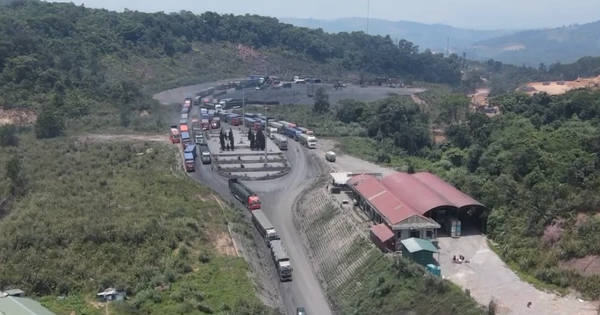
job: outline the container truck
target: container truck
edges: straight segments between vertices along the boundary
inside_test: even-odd
[[[296,137],[298,137],[298,141],[303,145],[310,149],[316,149],[317,140],[315,136],[306,134],[300,134]]]
[[[268,246],[270,246],[270,241],[276,240],[280,239],[274,227],[268,219],[262,210],[260,209],[252,211],[252,220],[254,224]]]
[[[266,130],[267,135],[272,139],[274,139],[275,135],[279,132],[278,131],[276,128],[272,127],[267,127]]]
[[[182,141],[181,141],[185,149],[185,146],[191,143],[191,141],[190,137],[189,132],[186,131],[181,133],[181,137]]]
[[[245,205],[247,209],[252,210],[256,210],[261,208],[261,203],[259,197],[251,190],[238,179],[234,178],[228,180],[228,185],[230,190],[233,195]]]
[[[186,172],[195,172],[195,162],[194,157],[192,153],[184,153],[184,161]]]
[[[249,117],[245,117],[247,118],[244,118],[244,125],[249,128],[253,128],[256,121],[255,120],[255,119]]]
[[[274,240],[270,241],[270,245],[272,258],[276,266],[277,271],[280,279],[280,281],[292,281],[292,269],[291,265],[290,260],[285,249],[281,240]]]
[[[239,126],[241,123],[241,117],[237,116],[239,117],[231,117],[230,122],[231,125],[234,126]]]
[[[282,135],[276,134],[273,139],[274,142],[278,147],[281,151],[287,150],[288,146],[287,138],[286,137]]]
[[[268,124],[269,127],[276,128],[278,132],[281,132],[283,128],[283,124],[279,123],[280,122],[270,121]]]
[[[196,159],[197,155],[197,148],[195,144],[191,143],[185,147],[184,152],[185,153],[190,153],[192,154],[194,159]]]
[[[201,129],[204,130],[209,130],[210,126],[210,122],[209,119],[205,118],[204,117],[201,121]]]
[[[301,131],[304,134],[310,135],[314,135],[314,132],[311,130],[304,127],[297,127],[297,129]]]
[[[171,132],[170,139],[172,143],[180,143],[180,135],[179,130],[178,130],[176,125],[171,125],[170,128]]]

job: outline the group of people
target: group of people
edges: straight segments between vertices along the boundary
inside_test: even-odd
[[[464,259],[466,258],[463,255],[459,255],[458,260],[455,254],[453,257],[453,263],[455,263],[462,264],[463,262],[468,263],[469,263],[469,261]]]

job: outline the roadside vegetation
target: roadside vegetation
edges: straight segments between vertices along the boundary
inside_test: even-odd
[[[2,192],[12,194],[10,212],[0,224],[0,287],[19,287],[32,295],[48,296],[41,301],[58,314],[103,314],[105,310],[94,304],[96,292],[111,287],[126,291],[130,298],[125,305],[111,306],[111,314],[127,314],[202,314],[229,311],[233,314],[269,314],[259,302],[247,273],[247,266],[243,258],[225,254],[220,245],[223,239],[230,239],[226,223],[242,222],[231,209],[223,208],[211,197],[208,189],[196,184],[179,169],[177,150],[165,142],[104,142],[66,137],[37,142],[30,133],[22,133],[15,138],[22,144],[0,148],[0,173],[8,175],[9,181],[2,181]],[[56,295],[67,296],[57,300]]]
[[[598,298],[600,294],[600,237],[599,205],[600,169],[598,156],[600,139],[598,120],[600,112],[600,92],[582,89],[555,96],[540,94],[531,97],[523,93],[504,94],[491,99],[491,104],[501,106],[502,115],[491,118],[481,113],[473,113],[468,110],[468,99],[458,94],[447,95],[440,103],[438,118],[427,117],[405,97],[393,97],[369,104],[358,102],[340,102],[330,113],[315,115],[309,107],[275,107],[271,114],[315,130],[317,136],[336,138],[342,151],[404,171],[432,171],[480,201],[491,210],[487,213],[487,234],[496,243],[495,250],[510,264],[538,284],[544,283],[551,288],[574,287],[589,298]],[[436,145],[425,133],[433,119],[444,123],[447,140]],[[362,130],[362,134],[350,134],[342,127],[354,124],[353,130]]]

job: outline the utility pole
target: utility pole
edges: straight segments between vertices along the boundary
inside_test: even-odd
[[[370,9],[370,0],[368,0],[367,3],[367,26],[366,33],[368,36],[369,32],[369,25]]]
[[[241,85],[242,87],[242,108],[243,114],[241,120],[242,127],[241,129],[240,142],[238,143],[244,143],[243,140],[244,137],[243,136],[245,128],[245,85]]]
[[[264,105],[265,115],[265,124],[263,132],[265,149],[264,150],[265,156],[264,154],[265,161],[265,165],[268,163],[267,142],[268,144],[266,130],[268,127],[268,126],[267,105]]]

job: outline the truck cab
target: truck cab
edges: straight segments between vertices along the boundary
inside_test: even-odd
[[[210,164],[211,162],[211,156],[209,152],[207,151],[203,151],[201,154],[201,159],[203,164]]]

